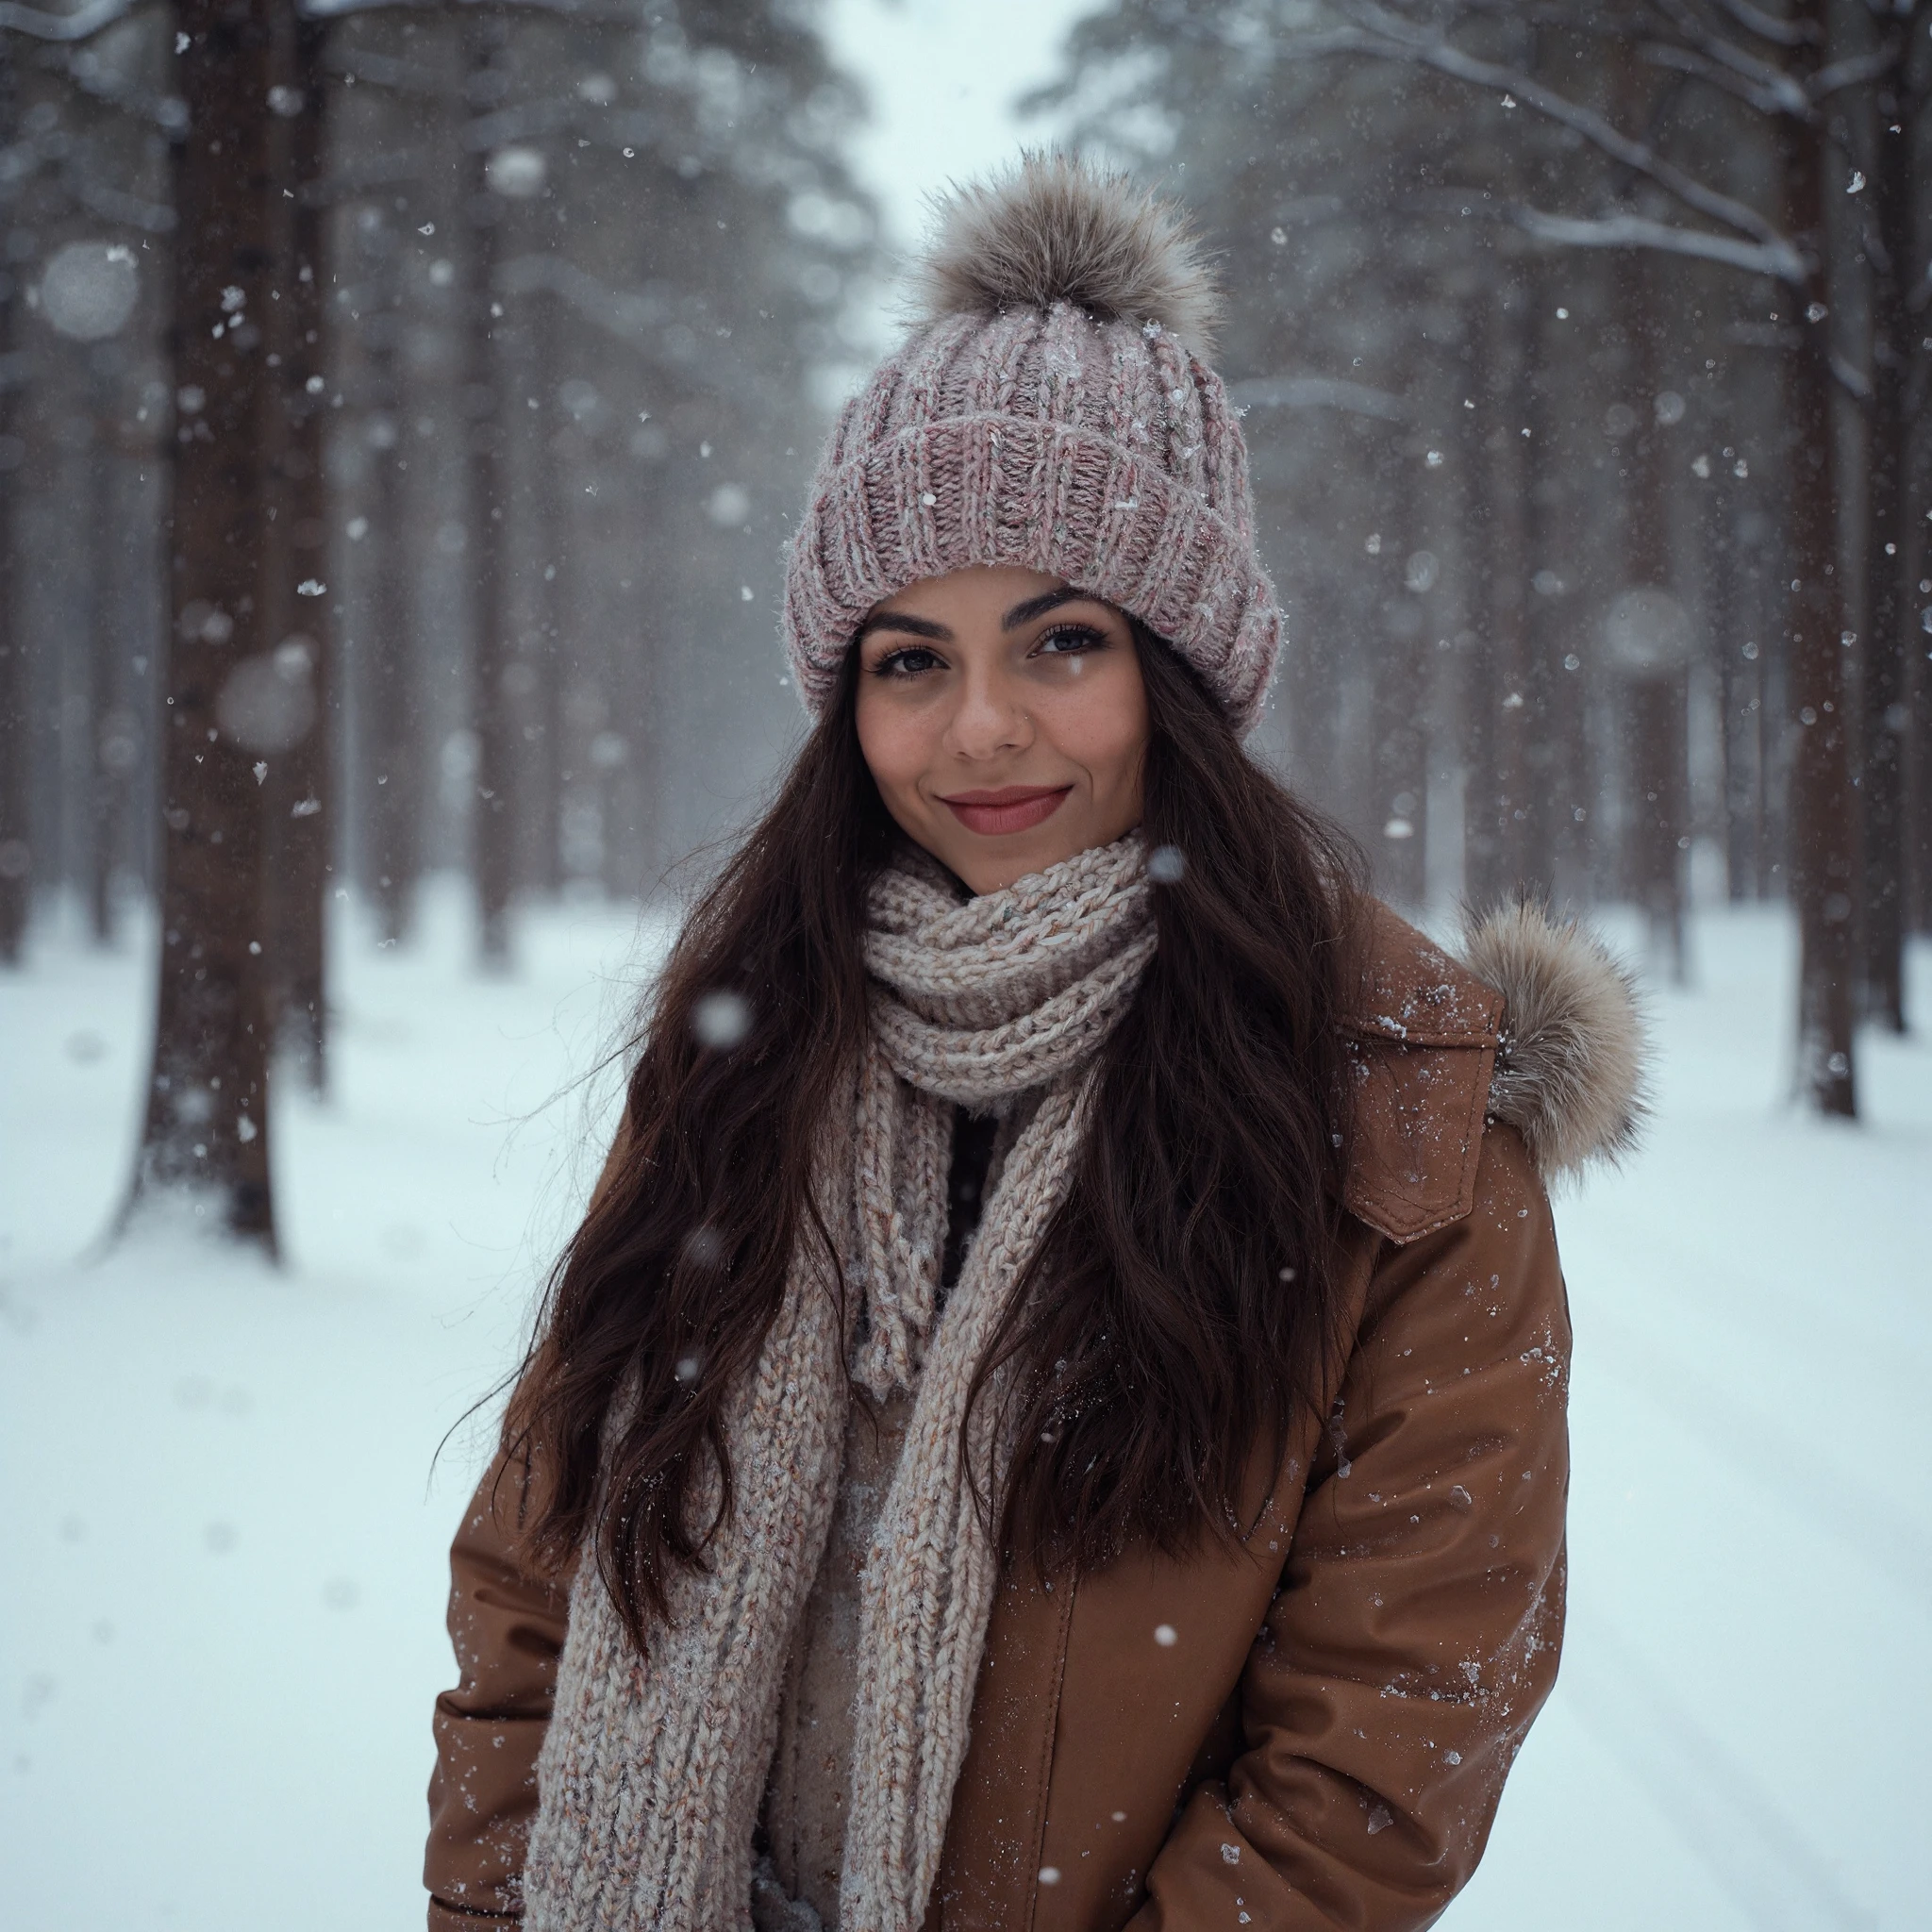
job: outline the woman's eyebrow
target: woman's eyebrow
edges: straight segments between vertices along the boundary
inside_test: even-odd
[[[1002,621],[1002,630],[1009,632],[1066,603],[1088,600],[1090,594],[1070,587],[1062,587],[1017,604],[1007,612]]]
[[[854,640],[856,645],[875,630],[888,629],[941,641],[952,641],[953,634],[946,626],[933,621],[890,610],[873,612],[860,625]]]

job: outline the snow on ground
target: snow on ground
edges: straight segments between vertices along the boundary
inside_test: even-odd
[[[0,1596],[0,1841],[8,1927],[40,1932],[179,1925],[200,1932],[394,1932],[422,1924],[418,1877],[431,1697],[451,1674],[441,1621],[444,1548],[488,1436],[465,1412],[514,1363],[536,1284],[596,1164],[612,1087],[581,1079],[616,1037],[663,931],[606,908],[546,912],[528,923],[515,976],[485,979],[466,965],[461,902],[439,893],[412,949],[384,954],[343,921],[335,1098],[282,1100],[274,1124],[287,1268],[279,1274],[159,1241],[89,1258],[124,1183],[146,1046],[147,936],[108,956],[44,932],[25,971],[0,976],[0,1466],[6,1476],[8,1585]],[[1921,1205],[1932,1195],[1932,1051],[1920,1041],[1867,1041],[1861,1126],[1824,1127],[1786,1104],[1791,938],[1778,914],[1753,909],[1699,924],[1697,990],[1656,994],[1664,1055],[1657,1125],[1641,1158],[1557,1208],[1577,1330],[1572,1636],[1557,1693],[1524,1752],[1482,1873],[1443,1924],[1465,1932],[1746,1932],[1917,1925],[1924,1777],[1919,1734],[1932,1700],[1932,1507],[1923,1492],[1932,1305]],[[1919,955],[1916,1011],[1932,1011],[1932,956]]]

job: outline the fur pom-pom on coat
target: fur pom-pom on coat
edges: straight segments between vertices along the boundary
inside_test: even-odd
[[[1536,900],[1518,900],[1466,923],[1462,963],[1504,997],[1504,1015],[1490,1093],[1489,1116],[1518,1128],[1545,1183],[1575,1174],[1596,1160],[1616,1161],[1635,1148],[1648,1112],[1644,1088],[1648,1048],[1641,998],[1633,979],[1594,933],[1574,921],[1557,920]]]

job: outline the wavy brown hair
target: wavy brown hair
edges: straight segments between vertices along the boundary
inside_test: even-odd
[[[1245,756],[1210,694],[1176,653],[1135,625],[1151,720],[1141,833],[1180,856],[1179,876],[1156,888],[1158,945],[1126,1013],[1101,1052],[1091,1123],[1063,1202],[976,1376],[974,1401],[1002,1400],[1018,1451],[1002,1496],[980,1495],[1016,1557],[1091,1568],[1139,1536],[1172,1550],[1227,1524],[1255,1454],[1282,1455],[1295,1421],[1318,1402],[1341,1339],[1331,1254],[1348,1127],[1339,1023],[1353,977],[1360,864],[1345,840]],[[678,1570],[700,1566],[746,1472],[732,1470],[723,1424],[726,1391],[755,1365],[800,1239],[832,1248],[810,1194],[813,1154],[866,1041],[866,975],[861,946],[867,890],[899,838],[858,747],[857,653],[775,800],[694,908],[658,981],[630,1075],[622,1140],[583,1223],[559,1261],[503,1425],[508,1466],[520,1468],[527,1499],[526,1545],[541,1567],[560,1571],[588,1543],[640,1648]],[[724,1476],[715,1511],[699,1503],[710,1460]]]

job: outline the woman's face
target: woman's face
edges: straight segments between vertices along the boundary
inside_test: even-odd
[[[1073,591],[1058,578],[1024,569],[975,567],[916,582],[877,604],[860,626],[857,724],[862,754],[898,826],[979,894],[998,890],[1067,858],[1118,839],[1140,823],[1149,716],[1138,654],[1126,619],[1109,605]]]

